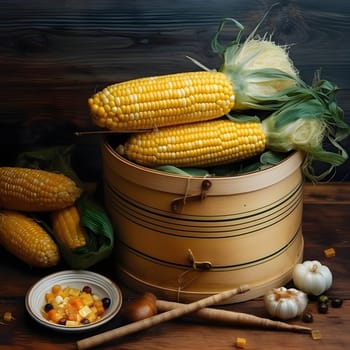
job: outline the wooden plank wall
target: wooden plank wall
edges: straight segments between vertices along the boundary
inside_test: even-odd
[[[185,56],[192,56],[209,67],[218,68],[219,60],[211,51],[210,43],[220,21],[225,17],[234,17],[246,26],[246,33],[250,32],[275,0],[151,0],[74,0],[46,1],[0,0],[0,75],[1,79],[0,118],[0,165],[11,164],[18,152],[38,147],[76,142],[78,146],[76,158],[82,174],[90,179],[98,176],[101,169],[97,137],[74,137],[74,131],[92,129],[86,99],[97,90],[108,84],[136,77],[185,71],[197,69]],[[336,83],[341,89],[338,100],[345,112],[346,120],[350,122],[350,44],[350,2],[343,0],[324,1],[314,0],[281,0],[261,26],[259,33],[274,32],[273,40],[280,44],[291,44],[290,53],[303,79],[310,83],[316,70],[322,67],[322,77]],[[332,181],[350,181],[349,163],[339,168]],[[350,143],[348,139],[344,145],[350,152]]]

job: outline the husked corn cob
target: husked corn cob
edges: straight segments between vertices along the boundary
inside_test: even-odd
[[[82,190],[77,187],[74,181],[64,175],[42,170],[13,167],[0,167],[0,208],[24,211],[51,211],[66,207],[73,204],[80,195]]]
[[[54,210],[51,214],[53,233],[56,239],[66,247],[71,250],[81,247],[86,245],[86,239],[85,235],[84,230],[80,223],[80,215],[77,206],[73,205],[66,208],[55,211]]]
[[[213,119],[226,114],[234,107],[235,99],[232,83],[226,74],[218,72],[199,71],[158,76],[136,79],[109,86],[97,93],[88,100],[93,120],[96,125],[113,130],[153,129],[159,127]]]
[[[210,70],[200,63],[192,59],[203,71],[180,73],[131,80],[111,85],[98,92],[88,99],[93,122],[98,126],[115,131],[125,131],[141,129],[147,129],[215,119],[229,113],[232,110],[260,109],[267,110],[274,110],[285,103],[286,97],[281,91],[299,85],[298,73],[289,57],[287,48],[275,44],[268,35],[258,36],[256,32],[261,22],[243,42],[241,40],[244,27],[234,19],[224,18],[212,42],[212,47],[215,53],[219,53],[223,60],[218,71]],[[221,45],[219,36],[226,24],[230,22],[236,24],[239,30],[235,39],[229,42],[227,46]]]
[[[152,167],[162,165],[171,165],[181,167],[201,167],[219,165],[239,161],[261,153],[265,149],[266,141],[264,132],[261,123],[257,122],[237,122],[226,119],[220,119],[212,121],[193,123],[170,127],[165,127],[155,131],[142,133],[136,133],[132,135],[125,144],[117,147],[117,151],[125,156],[129,159],[143,165]]]
[[[21,260],[30,265],[36,267],[51,267],[56,265],[59,260],[59,250],[56,244],[49,234],[35,221],[31,218],[19,212],[8,210],[0,210],[0,244],[11,253]]]

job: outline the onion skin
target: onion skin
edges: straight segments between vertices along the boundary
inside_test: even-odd
[[[128,322],[135,322],[152,316],[157,314],[156,297],[151,293],[147,293],[133,300],[126,304],[123,310],[122,314],[124,319]]]

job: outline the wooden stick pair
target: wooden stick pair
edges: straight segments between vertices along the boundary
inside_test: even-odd
[[[308,327],[290,324],[284,322],[256,316],[250,314],[225,310],[224,309],[206,308],[198,310],[190,315],[190,319],[212,322],[228,325],[234,325],[245,326],[288,331],[300,333],[311,333],[312,329]],[[164,312],[178,307],[184,304],[182,304],[161,300],[156,300],[156,305],[159,312]]]
[[[222,292],[197,301],[189,304],[180,304],[180,306],[175,308],[139,321],[131,323],[109,331],[77,341],[77,348],[80,350],[85,350],[122,337],[134,333],[154,326],[159,324],[194,312],[200,309],[202,309],[208,306],[220,303],[240,293],[244,293],[250,289],[246,285],[232,290]]]

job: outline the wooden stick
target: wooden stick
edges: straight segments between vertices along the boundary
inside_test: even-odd
[[[246,292],[250,289],[246,286],[242,286],[231,290],[222,292],[188,304],[183,304],[179,307],[150,317],[136,322],[131,323],[121,327],[93,336],[77,341],[77,347],[79,350],[88,349],[93,347],[122,337],[154,326],[169,320],[174,319],[193,312],[205,307],[222,302],[222,301],[230,298],[237,294]]]
[[[281,321],[277,321],[252,315],[250,314],[211,308],[204,308],[194,312],[189,316],[191,319],[215,322],[222,324],[234,325],[255,326],[268,329],[284,330],[294,332],[311,334],[312,328],[302,326],[289,324]],[[159,312],[165,312],[179,307],[183,304],[161,300],[156,300],[156,305]]]
[[[142,133],[152,131],[152,129],[139,129],[131,130],[133,129],[128,130],[127,129],[123,130],[100,130],[84,131],[80,131],[74,132],[75,136],[95,135],[98,135],[103,134],[101,135],[108,134],[115,134],[134,133]]]

